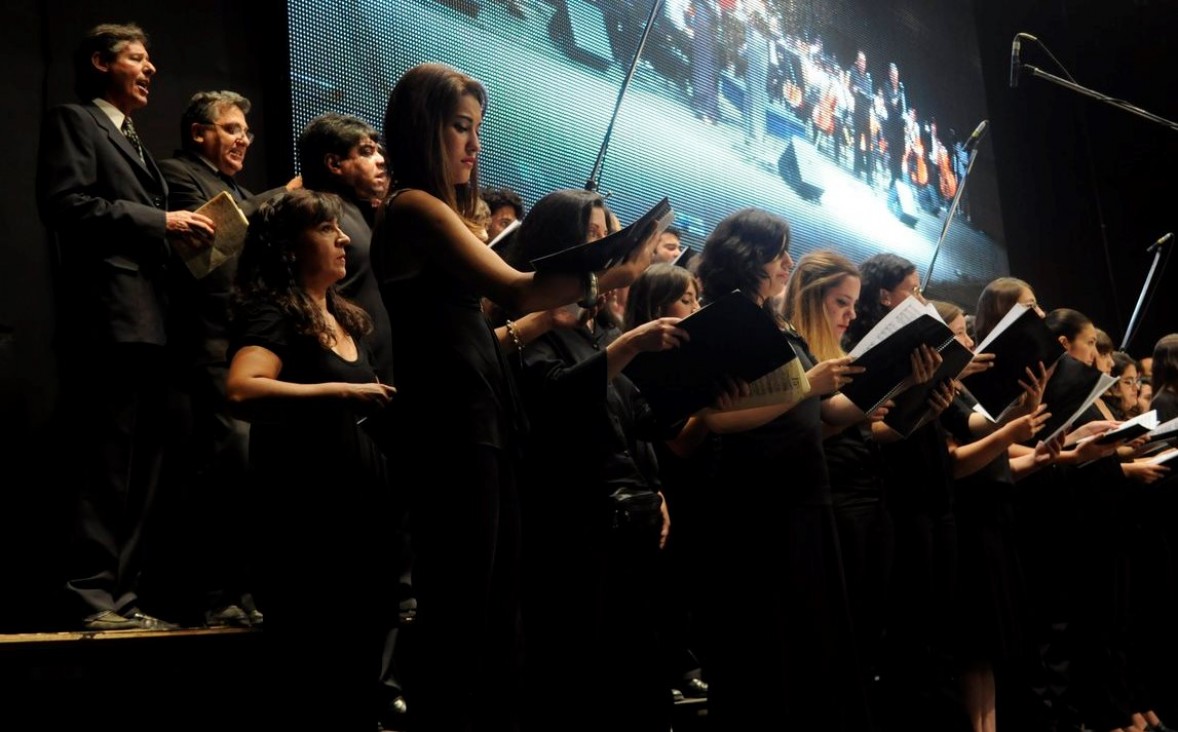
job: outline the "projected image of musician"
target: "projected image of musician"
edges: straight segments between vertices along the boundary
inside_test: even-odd
[[[714,0],[693,0],[690,11],[692,38],[691,51],[693,106],[696,116],[709,124],[714,125],[720,118],[718,99],[719,72],[716,42],[719,36],[720,22],[720,10]]]
[[[819,150],[828,150],[833,160],[841,166],[843,148],[853,145],[853,130],[852,111],[854,102],[851,90],[849,70],[840,69],[830,60],[816,55],[807,66],[807,90],[813,90],[814,102],[810,108],[811,140]]]
[[[768,80],[770,57],[770,38],[774,35],[766,6],[763,0],[744,0],[737,10],[743,15],[745,26],[744,58],[746,63],[744,103],[742,114],[743,120],[744,144],[747,152],[755,162],[763,163],[763,145],[766,129],[768,99]]]
[[[872,141],[871,126],[871,114],[873,99],[873,83],[871,74],[867,69],[867,61],[865,51],[858,50],[854,65],[849,71],[850,84],[853,101],[854,159],[854,175],[864,176],[869,186],[873,181],[871,158]]]
[[[901,177],[903,159],[907,158],[906,153],[913,153],[913,146],[910,142],[913,135],[908,133],[908,104],[904,84],[900,81],[898,66],[892,61],[888,66],[888,80],[884,86],[883,95],[886,116],[882,121],[882,131],[889,151],[888,168],[890,177],[888,182],[892,183]]]

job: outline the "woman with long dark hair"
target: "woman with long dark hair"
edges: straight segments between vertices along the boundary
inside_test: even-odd
[[[280,679],[280,697],[266,703],[274,718],[293,725],[310,715],[344,727],[357,720],[370,725],[375,716],[373,680],[379,671],[379,630],[387,594],[395,581],[376,558],[389,527],[380,522],[390,494],[384,457],[361,424],[378,416],[393,398],[394,388],[379,381],[372,352],[364,337],[373,327],[365,310],[339,295],[335,285],[345,277],[347,236],[338,228],[342,202],[333,194],[299,190],[283,194],[262,206],[252,220],[237,271],[227,396],[236,413],[251,423],[249,462],[258,486],[264,524],[259,599],[267,613],[267,675]],[[346,608],[346,623],[330,622],[317,615],[325,608]],[[297,712],[297,718],[283,718],[287,712]]]
[[[718,476],[708,497],[712,568],[723,603],[709,608],[706,621],[710,680],[709,717],[720,730],[773,727],[863,730],[867,724],[865,702],[857,671],[822,439],[824,422],[849,425],[864,415],[835,391],[862,369],[850,366],[847,357],[819,361],[799,334],[783,322],[771,304],[785,289],[793,262],[789,255],[790,230],[786,220],[760,209],[744,209],[722,219],[706,241],[698,269],[706,303],[738,290],[782,328],[782,335],[803,362],[811,388],[809,396],[795,404],[711,414],[707,419],[710,428],[721,434]]]
[[[670,521],[662,501],[658,465],[651,444],[661,436],[635,387],[621,372],[638,353],[676,347],[687,335],[676,326],[678,318],[659,318],[629,330],[605,344],[604,331],[590,308],[576,318],[578,326],[548,331],[520,352],[518,382],[532,429],[521,479],[525,556],[524,620],[529,688],[527,726],[532,729],[665,731],[669,727],[671,691],[659,669],[656,597],[659,550]],[[568,246],[600,239],[607,223],[601,197],[583,190],[561,190],[543,197],[530,211],[503,255],[509,264],[528,271],[530,261]],[[564,690],[590,688],[608,678],[610,694],[572,715]]]
[[[479,131],[487,105],[487,92],[478,81],[446,65],[425,63],[406,72],[390,94],[383,129],[394,188],[383,209],[373,235],[371,258],[392,327],[401,423],[399,468],[416,479],[409,487],[411,526],[415,552],[414,581],[418,602],[415,631],[419,651],[415,682],[406,677],[406,696],[421,727],[433,730],[511,728],[517,725],[519,681],[519,513],[516,480],[526,426],[507,364],[480,306],[483,296],[510,312],[523,313],[561,306],[631,282],[648,263],[634,258],[610,270],[583,275],[524,273],[508,265],[471,231],[478,198]],[[441,445],[447,458],[431,460]]]
[[[1158,410],[1158,419],[1164,422],[1178,417],[1178,333],[1163,336],[1156,344],[1153,354],[1153,371],[1150,378],[1153,394],[1150,408]]]
[[[1145,461],[1121,462],[1111,445],[1089,459],[1084,454],[1093,450],[1090,441],[1060,454],[1061,469],[1025,501],[1024,508],[1035,531],[1026,533],[1025,555],[1040,568],[1032,582],[1051,604],[1044,606],[1054,615],[1043,619],[1044,624],[1067,628],[1065,640],[1073,652],[1066,692],[1088,726],[1096,728],[1147,727],[1143,720],[1158,701],[1150,691],[1153,681],[1144,672],[1153,654],[1134,652],[1134,637],[1159,626],[1144,598],[1168,586],[1156,580],[1170,573],[1155,560],[1166,553],[1164,530],[1150,519],[1150,492],[1143,487],[1160,480],[1166,471]],[[1090,318],[1075,309],[1059,308],[1048,313],[1044,322],[1065,349],[1043,399],[1049,402],[1091,387],[1097,354],[1097,330]],[[1073,435],[1116,425],[1091,405],[1074,421]]]
[[[661,622],[664,670],[674,697],[705,697],[708,693],[706,659],[701,654],[700,618],[702,609],[715,598],[708,584],[699,582],[699,569],[706,565],[707,504],[704,498],[714,480],[718,437],[707,429],[702,415],[696,414],[688,418],[679,432],[671,439],[657,440],[654,445],[658,460],[660,479],[674,524],[662,556]],[[663,317],[686,318],[700,309],[698,280],[687,268],[667,263],[653,264],[631,285],[624,317],[624,327],[629,330]],[[739,388],[722,398],[739,397]]]

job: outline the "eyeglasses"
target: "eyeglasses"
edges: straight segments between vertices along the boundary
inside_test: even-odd
[[[218,128],[231,137],[238,139],[243,139],[250,143],[254,142],[255,135],[247,129],[235,124],[205,123],[204,126]]]
[[[1121,385],[1129,387],[1138,388],[1141,386],[1142,382],[1141,378],[1122,378],[1119,380]]]

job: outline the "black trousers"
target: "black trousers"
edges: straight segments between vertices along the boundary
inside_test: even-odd
[[[149,344],[110,344],[85,351],[85,361],[76,351],[63,359],[60,419],[61,446],[73,516],[73,536],[66,558],[66,588],[73,597],[79,618],[105,610],[125,613],[137,609],[142,540],[159,484],[166,416],[166,390],[163,347]]]

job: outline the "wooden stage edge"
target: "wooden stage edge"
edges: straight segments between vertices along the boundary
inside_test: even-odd
[[[41,632],[0,634],[0,645],[49,644],[59,644],[83,641],[112,641],[150,638],[159,640],[198,637],[260,634],[265,631],[246,628],[224,627],[226,628],[182,628],[174,630],[122,630]]]

